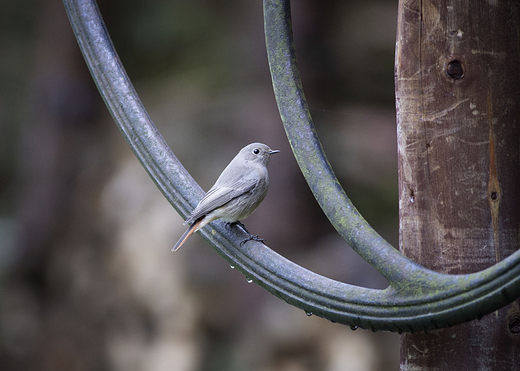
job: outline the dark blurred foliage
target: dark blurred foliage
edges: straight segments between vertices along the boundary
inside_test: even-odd
[[[355,330],[303,314],[251,283],[224,262],[197,236],[174,255],[169,250],[183,230],[182,222],[138,164],[109,115],[84,64],[60,0],[33,1],[11,0],[0,2],[0,131],[0,370],[380,370],[398,369],[398,335]],[[243,145],[258,140],[283,151],[270,161],[271,190],[261,207],[245,222],[249,230],[266,238],[269,246],[297,263],[326,276],[354,284],[378,288],[386,287],[384,279],[346,246],[321,213],[295,163],[283,131],[272,92],[265,51],[261,2],[225,1],[102,0],[99,5],[120,56],[154,122],[181,161],[206,190]],[[336,174],[360,211],[383,236],[396,246],[398,231],[396,149],[393,89],[393,60],[397,4],[388,0],[311,2],[293,1],[293,27],[302,79],[317,129]]]

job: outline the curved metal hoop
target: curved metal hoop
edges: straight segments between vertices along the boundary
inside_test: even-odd
[[[520,296],[520,251],[492,267],[481,272],[462,276],[445,275],[430,271],[407,259],[380,237],[357,212],[347,197],[333,174],[315,134],[305,101],[296,65],[290,25],[289,3],[284,1],[265,1],[264,7],[267,42],[274,87],[282,116],[292,146],[300,149],[295,154],[304,174],[323,209],[336,228],[358,252],[391,282],[386,290],[375,290],[349,285],[326,278],[309,271],[287,260],[260,243],[248,243],[239,249],[239,242],[245,237],[238,228],[229,229],[221,222],[213,222],[200,233],[215,249],[218,253],[250,279],[285,301],[306,311],[339,323],[375,330],[404,331],[416,332],[458,324],[481,316],[499,308]],[[167,199],[181,215],[186,216],[204,193],[175,157],[150,119],[135,91],[118,57],[94,0],[63,0],[73,29],[88,66],[110,112],[136,156]],[[334,191],[333,199],[321,199],[318,193],[323,186]]]

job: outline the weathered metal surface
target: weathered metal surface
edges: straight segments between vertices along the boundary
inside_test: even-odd
[[[343,324],[376,330],[405,331],[419,331],[442,327],[472,319],[501,307],[520,294],[520,254],[516,254],[483,272],[464,276],[443,275],[422,267],[405,257],[378,236],[355,210],[339,185],[323,154],[310,120],[294,59],[288,1],[266,1],[264,5],[266,30],[270,62],[273,69],[273,82],[283,86],[275,86],[276,96],[288,105],[281,110],[289,136],[302,136],[301,141],[290,140],[304,149],[296,154],[299,163],[307,166],[304,172],[311,179],[310,184],[326,212],[344,237],[392,283],[387,290],[373,290],[337,282],[315,274],[283,258],[261,243],[249,242],[240,248],[240,242],[247,236],[237,228],[229,228],[217,221],[202,230],[201,235],[214,247],[216,251],[248,278],[289,303],[311,313]],[[156,129],[141,103],[118,58],[94,0],[64,0],[65,6],[82,52],[107,106],[130,146],[149,174],[168,200],[182,216],[186,216],[204,193],[174,156]],[[327,193],[320,196],[320,187]]]
[[[399,20],[396,55],[396,99],[398,114],[399,183],[400,189],[400,250],[415,261],[429,268],[443,273],[462,274],[480,271],[504,259],[518,249],[520,236],[520,47],[520,6],[518,1],[417,1],[401,0],[399,6]],[[518,301],[476,321],[428,334],[402,335],[402,370],[512,370],[520,364],[520,338],[517,325],[520,311]]]

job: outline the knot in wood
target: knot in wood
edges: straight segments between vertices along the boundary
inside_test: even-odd
[[[454,80],[457,80],[463,77],[464,72],[460,61],[456,59],[449,61],[446,70],[447,75]]]
[[[514,334],[516,335],[520,333],[520,316],[516,315],[512,317],[511,317],[509,321],[508,326],[510,333]]]

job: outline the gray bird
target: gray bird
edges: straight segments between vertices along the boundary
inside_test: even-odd
[[[212,221],[220,218],[228,223],[235,223],[248,217],[256,209],[266,196],[269,182],[267,167],[271,155],[279,152],[279,150],[271,150],[267,145],[259,143],[252,143],[243,148],[239,152],[220,175],[216,182],[202,199],[183,225],[192,223],[173,248],[172,252],[178,250],[191,235]],[[250,239],[258,238],[251,235]]]

